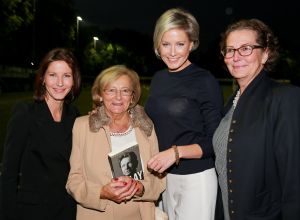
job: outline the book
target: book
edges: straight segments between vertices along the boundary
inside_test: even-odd
[[[108,154],[108,158],[110,165],[112,173],[113,178],[115,178],[121,176],[130,176],[136,180],[143,180],[144,178],[144,174],[142,160],[140,155],[139,146],[137,143],[132,143],[116,151],[113,151]]]

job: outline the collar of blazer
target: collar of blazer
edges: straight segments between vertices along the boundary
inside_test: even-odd
[[[132,125],[135,129],[135,127],[139,127],[148,137],[151,135],[153,127],[153,123],[150,118],[149,118],[145,112],[143,107],[139,105],[136,105],[136,106],[129,110],[131,117],[132,121]],[[100,128],[104,128],[102,127],[110,123],[110,119],[108,115],[106,113],[104,109],[104,106],[99,106],[101,107],[98,107],[90,114],[89,119],[89,126],[92,132],[97,132]]]

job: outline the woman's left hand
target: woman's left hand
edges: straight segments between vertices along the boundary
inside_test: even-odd
[[[116,182],[121,181],[119,182],[124,182],[127,184],[125,185],[130,185],[129,189],[127,191],[123,192],[121,196],[122,196],[124,202],[131,200],[133,196],[137,193],[138,193],[139,189],[138,185],[138,181],[137,181],[132,178],[128,176],[121,176],[115,179],[112,179],[112,182]]]
[[[136,181],[137,183],[136,188],[137,186],[137,192],[136,190],[135,196],[142,197],[144,193],[144,186],[140,181]]]
[[[152,157],[148,162],[148,168],[159,173],[162,173],[172,165],[175,163],[176,159],[176,157],[173,149],[171,148],[168,149],[157,154]]]

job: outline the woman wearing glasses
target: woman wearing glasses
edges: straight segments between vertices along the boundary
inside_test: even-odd
[[[92,89],[92,97],[94,105],[97,108],[89,115],[78,118],[75,122],[73,129],[73,146],[70,160],[71,168],[67,184],[67,190],[75,199],[78,203],[77,210],[77,220],[120,220],[153,220],[155,207],[154,203],[158,198],[165,186],[164,179],[159,178],[148,171],[146,163],[154,154],[158,153],[158,147],[156,135],[151,121],[147,116],[142,108],[136,104],[140,97],[141,91],[138,74],[134,71],[122,65],[116,65],[104,70],[99,74],[94,83]],[[138,181],[129,176],[122,176],[113,179],[110,166],[108,159],[108,153],[119,150],[130,143],[139,145],[140,154],[143,165],[144,179]]]
[[[220,44],[225,63],[229,72],[237,82],[238,88],[228,102],[225,108],[225,115],[215,133],[213,141],[216,158],[216,166],[222,195],[225,220],[246,219],[266,219],[271,220],[300,219],[300,112],[300,89],[286,84],[280,84],[270,79],[267,75],[274,65],[275,61],[279,54],[277,40],[268,26],[259,20],[255,19],[241,20],[230,25],[224,33]]]

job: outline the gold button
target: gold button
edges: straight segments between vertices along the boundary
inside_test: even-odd
[[[233,170],[229,169],[229,173],[232,173],[232,171]]]
[[[230,159],[227,161],[230,163],[233,161]]]
[[[232,120],[232,123],[235,124],[236,122],[236,120]]]
[[[230,139],[227,141],[232,142],[232,138],[228,138]]]
[[[234,129],[230,129],[230,133],[233,133],[234,131]]]
[[[229,183],[232,183],[232,181],[233,180],[229,179]]]
[[[233,151],[230,149],[228,149],[228,152],[231,153]]]

